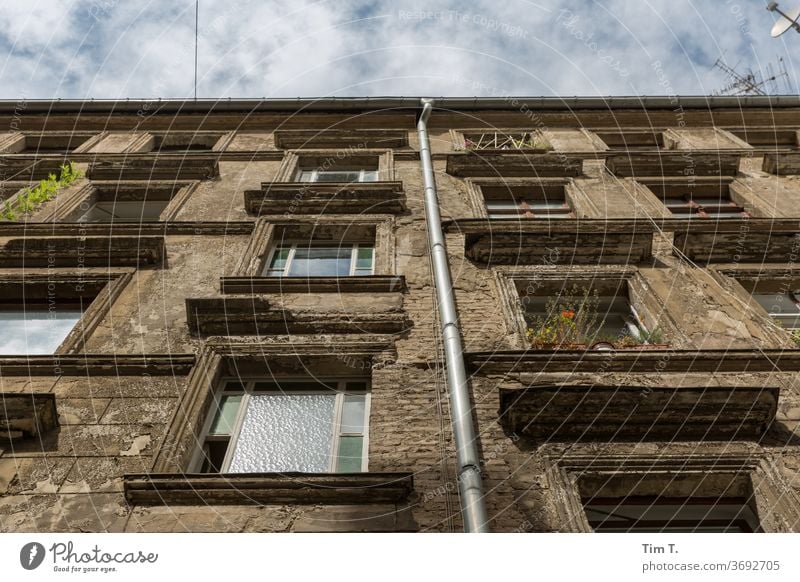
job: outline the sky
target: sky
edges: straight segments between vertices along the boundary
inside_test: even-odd
[[[797,92],[799,35],[792,30],[776,40],[768,34],[775,20],[763,0],[550,0],[399,1],[371,2],[363,0],[199,0],[197,97],[204,98],[319,97],[330,96],[506,96],[700,95],[720,92],[731,80],[713,65],[718,58],[744,75],[750,70],[766,78],[769,65],[779,72],[781,58],[787,73],[765,88],[771,94]],[[60,99],[189,98],[194,95],[195,32],[195,0],[0,0],[0,99]],[[780,3],[787,10],[800,0]]]

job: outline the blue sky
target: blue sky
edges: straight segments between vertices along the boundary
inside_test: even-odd
[[[367,2],[363,0],[200,0],[198,96],[207,98],[387,95],[429,95],[433,96],[709,94],[724,87],[728,79],[712,65],[720,57],[743,72],[749,69],[765,74],[768,63],[776,67],[781,57],[789,74],[772,93],[796,92],[798,77],[793,55],[800,49],[800,35],[792,31],[777,40],[768,35],[774,19],[763,0],[565,0],[561,2],[513,0]],[[0,98],[185,98],[193,95],[194,61],[194,0],[0,0]]]

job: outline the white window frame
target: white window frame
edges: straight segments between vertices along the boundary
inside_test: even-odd
[[[368,182],[378,181],[379,175],[379,169],[372,169],[360,168],[359,170],[349,169],[343,169],[339,170],[335,169],[318,169],[320,168],[309,169],[300,167],[297,172],[296,177],[296,182],[313,183],[317,183],[319,174],[321,172],[359,172],[358,178],[355,182],[361,183],[365,182],[365,177],[367,173],[375,175],[376,180],[371,180]],[[308,172],[311,172],[311,179],[307,181],[302,181],[302,175]]]
[[[362,276],[372,276],[375,272],[375,267],[376,251],[374,243],[350,243],[340,244],[320,242],[321,243],[309,243],[306,241],[286,241],[286,242],[274,245],[269,254],[266,262],[262,270],[261,276],[266,277],[287,277],[295,256],[298,246],[305,248],[312,248],[316,246],[322,248],[351,248],[350,268],[347,276],[354,276],[357,269],[358,251],[361,247],[367,247],[372,249],[372,262],[370,268],[371,274]],[[269,275],[270,268],[275,254],[281,249],[290,248],[286,261],[282,275]]]
[[[253,393],[252,386],[259,382],[273,382],[279,384],[284,381],[287,385],[296,382],[314,382],[336,384],[336,397],[333,414],[335,430],[333,434],[328,473],[336,473],[341,436],[362,436],[361,472],[367,472],[369,464],[368,454],[369,448],[369,423],[371,411],[371,383],[363,378],[335,378],[323,379],[296,377],[251,377],[245,378],[223,377],[216,388],[213,397],[214,401],[208,412],[203,426],[202,437],[190,467],[196,472],[200,473],[205,460],[204,447],[209,438],[215,436],[209,434],[212,425],[227,383],[232,382],[244,384],[243,394],[231,432],[225,456],[219,474],[227,474],[241,432],[250,398]],[[363,434],[343,433],[341,427],[344,399],[347,393],[346,386],[349,382],[364,383],[366,387],[363,393],[365,397],[363,430]],[[286,389],[282,394],[329,394],[331,391],[319,390],[296,390]],[[361,391],[350,391],[350,393],[361,393]]]
[[[532,219],[545,220],[550,219],[567,220],[575,217],[573,209],[565,197],[559,201],[553,202],[531,198],[512,198],[507,201],[483,198],[487,216],[492,220],[517,219]],[[515,212],[501,212],[512,206]],[[508,208],[496,208],[498,204],[505,204]],[[532,205],[546,206],[544,208],[533,209]]]

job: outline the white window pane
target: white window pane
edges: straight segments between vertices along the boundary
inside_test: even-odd
[[[307,472],[325,472],[329,470],[334,430],[333,419],[335,400],[335,394],[253,394],[250,399],[243,424],[230,464],[229,473],[294,471]]]
[[[309,182],[313,181],[314,177],[314,172],[311,170],[303,170],[299,172],[298,181],[303,182]]]
[[[28,310],[26,311],[0,312],[0,354],[11,355],[53,354],[81,317],[81,310],[61,310],[51,312],[47,310]]]
[[[379,172],[376,170],[368,171],[364,171],[363,178],[362,182],[374,182],[379,180]]]
[[[209,431],[209,434],[218,435],[230,435],[233,431],[238,410],[243,397],[243,394],[224,394],[220,397],[219,406]]]
[[[352,247],[307,247],[296,249],[294,258],[289,268],[289,276],[307,277],[312,276],[349,276],[350,270]]]
[[[345,394],[343,403],[341,425],[341,432],[345,434],[362,434],[364,427],[365,399],[365,394]]]

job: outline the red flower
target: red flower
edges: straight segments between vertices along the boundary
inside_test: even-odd
[[[561,313],[562,317],[569,318],[571,319],[572,318],[575,316],[575,312],[573,311],[564,311]]]

